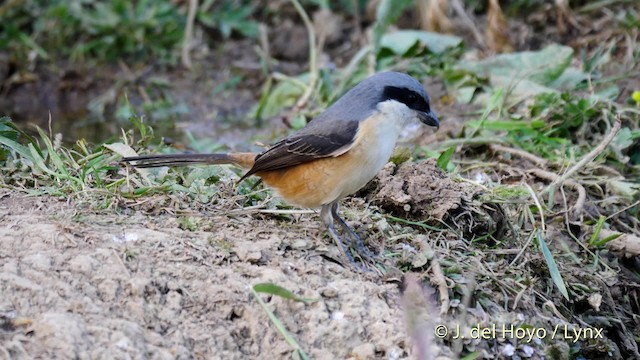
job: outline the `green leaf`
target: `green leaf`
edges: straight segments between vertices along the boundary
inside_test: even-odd
[[[599,248],[605,246],[607,243],[616,239],[623,235],[622,233],[615,233],[603,238],[603,239],[596,241],[593,244],[594,246]]]
[[[306,117],[304,115],[300,114],[296,114],[291,120],[290,124],[292,129],[297,130],[303,128],[307,123]]]
[[[573,58],[573,48],[552,44],[539,51],[528,51],[508,54],[504,54],[478,61],[472,60],[460,61],[457,65],[457,70],[469,72],[480,78],[487,78],[493,87],[502,87],[509,90],[509,95],[513,96],[513,101],[517,102],[529,97],[544,93],[553,93],[562,90],[572,89],[577,85],[587,79],[588,75],[578,69],[569,67]],[[481,101],[482,97],[477,99]]]
[[[576,86],[589,78],[588,74],[576,68],[568,67],[560,76],[548,84],[547,85],[555,89],[561,90],[561,91],[574,89]]]
[[[634,198],[640,190],[640,184],[636,182],[632,182],[620,180],[609,180],[607,183],[607,187],[611,189],[615,193],[621,196],[626,197],[630,199]]]
[[[475,351],[461,358],[460,360],[473,360],[478,359],[483,357],[482,352],[478,351]]]
[[[619,149],[623,150],[633,145],[636,139],[640,137],[640,131],[631,131],[631,129],[627,127],[623,127],[615,137],[612,143]]]
[[[138,155],[133,148],[132,148],[128,145],[123,143],[117,142],[118,143],[105,144],[101,145],[105,148],[123,157],[131,157],[136,156]]]
[[[589,243],[590,246],[593,246],[596,242],[600,236],[600,233],[606,221],[606,217],[604,216],[600,216],[597,221],[592,235],[588,243]]]
[[[455,147],[451,147],[441,153],[437,160],[437,166],[441,169],[446,171],[449,163],[455,151]]]
[[[51,140],[42,129],[38,127],[37,129],[40,136],[44,142],[47,149],[49,158],[51,162],[55,169],[59,171],[62,176],[61,177],[65,178],[69,176],[68,171],[62,159],[57,152]]]
[[[458,102],[464,104],[469,104],[472,102],[477,89],[475,86],[468,86],[466,87],[459,88],[455,90],[454,91],[455,97]]]
[[[552,44],[539,51],[527,51],[515,53],[499,55],[479,61],[462,61],[457,65],[464,70],[470,71],[480,76],[490,77],[495,76],[502,76],[511,79],[527,79],[532,81],[541,85],[550,85],[554,80],[558,79],[569,66],[573,56],[573,49],[567,46]]]
[[[525,121],[515,120],[505,120],[499,121],[469,121],[468,124],[471,127],[480,127],[485,130],[500,131],[512,131],[530,129],[536,129],[544,127],[544,121],[542,120]]]
[[[374,53],[377,54],[380,49],[382,38],[388,27],[398,19],[406,7],[410,5],[413,2],[409,0],[381,0],[376,10],[376,21],[373,27],[373,41]]]
[[[5,135],[10,135],[4,132],[0,132],[0,144],[14,151],[18,154],[24,158],[33,162],[34,160],[32,155],[29,149],[23,145],[19,143],[13,139]]]
[[[381,39],[381,47],[389,49],[397,55],[405,55],[417,44],[424,46],[430,51],[434,53],[439,54],[451,48],[461,46],[463,41],[462,38],[456,36],[417,30],[401,30],[386,34]]]
[[[303,298],[299,296],[284,288],[272,283],[261,283],[253,286],[253,288],[256,292],[269,294],[278,296],[286,299],[304,303],[307,304],[319,301],[318,299]]]
[[[24,157],[32,161],[30,150],[22,145],[17,143],[18,136],[23,136],[27,139],[29,143],[33,144],[36,153],[40,155],[40,157],[45,158],[35,139],[31,136],[16,126],[8,116],[4,116],[0,118],[0,139],[5,138],[12,141],[7,141],[4,145],[12,149]]]
[[[44,172],[50,175],[54,176],[59,177],[59,174],[56,173],[49,169],[44,162],[44,160],[38,153],[34,145],[30,143],[29,145],[28,143],[28,149],[29,149],[31,153],[31,157],[36,167],[37,167]]]
[[[600,89],[593,95],[598,99],[613,101],[619,96],[620,90],[617,86],[613,85],[602,89]]]
[[[261,118],[269,118],[277,115],[285,108],[293,106],[301,95],[304,93],[305,89],[302,85],[307,83],[308,79],[308,74],[303,74],[303,75],[296,77],[294,81],[288,80],[279,82],[276,86],[272,88],[268,96],[264,102],[261,99],[260,114]]]
[[[555,261],[547,245],[544,240],[542,233],[539,229],[536,229],[536,236],[549,270],[551,278],[558,289],[565,299],[569,300],[569,295],[564,281],[562,277]]]

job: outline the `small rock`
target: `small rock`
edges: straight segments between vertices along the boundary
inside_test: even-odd
[[[354,348],[351,353],[357,359],[371,359],[375,357],[375,345],[371,343],[365,343],[360,345],[359,345]]]
[[[173,280],[169,280],[167,283],[167,287],[169,290],[176,291],[181,289],[181,287],[179,283],[177,281]]]
[[[85,321],[79,315],[68,313],[45,313],[35,319],[33,325],[34,341],[40,344],[47,350],[49,354],[54,354],[60,358],[86,358],[86,348],[90,346],[91,342]]]
[[[166,296],[166,302],[165,306],[170,309],[174,310],[178,314],[182,308],[182,296],[179,292],[175,291],[169,291],[169,292]]]
[[[104,279],[98,286],[99,295],[101,299],[106,302],[112,302],[117,298],[119,291],[120,286],[116,280],[110,279]]]
[[[506,344],[501,351],[502,355],[509,357],[513,356],[515,353],[515,348],[514,346],[510,344]]]
[[[32,268],[43,271],[48,270],[51,268],[52,261],[50,257],[39,253],[35,253],[37,254],[30,255],[24,258],[23,258],[22,262],[29,265]]]
[[[320,291],[321,295],[326,298],[333,298],[337,297],[338,293],[337,289],[330,287],[326,287]]]
[[[523,355],[526,357],[532,357],[534,353],[534,348],[528,345],[524,345],[522,348]]]
[[[310,241],[306,239],[298,239],[291,243],[291,248],[295,250],[308,250],[312,248],[314,244]]]
[[[602,302],[602,295],[601,295],[598,293],[594,293],[590,295],[588,299],[588,302],[592,308],[596,311],[600,311],[600,307]]]
[[[86,255],[79,255],[70,260],[69,265],[71,271],[79,273],[85,275],[90,275],[93,271],[93,270],[97,265],[97,260],[96,260],[90,256]]]
[[[241,249],[237,249],[237,253],[238,257],[241,261],[256,264],[260,262],[263,256],[262,252],[259,250],[251,250],[245,249],[239,248]]]

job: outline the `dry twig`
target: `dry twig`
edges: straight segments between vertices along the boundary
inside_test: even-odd
[[[499,53],[506,52],[510,52],[514,49],[509,42],[509,36],[506,18],[500,7],[498,0],[489,0],[489,7],[487,17],[487,24],[485,30],[485,34],[487,45],[490,49]]]
[[[440,314],[445,315],[449,308],[450,301],[448,291],[448,287],[447,282],[441,267],[438,260],[435,255],[431,260],[431,267],[433,276],[429,279],[433,284],[437,286],[441,304],[440,309]],[[429,252],[435,254],[426,239],[422,239],[422,241],[418,240],[420,244],[421,250]]]
[[[489,147],[495,152],[506,152],[528,160],[536,165],[540,167],[546,167],[548,161],[528,152],[524,150],[520,149],[513,148],[497,144],[493,144]]]
[[[184,40],[182,45],[181,60],[183,66],[188,69],[192,69],[192,63],[190,53],[192,43],[194,23],[197,9],[199,5],[197,0],[190,0],[188,9],[187,20],[185,28]]]
[[[556,179],[546,188],[539,195],[544,195],[563,183],[576,172],[595,159],[598,155],[602,153],[611,142],[620,129],[621,125],[621,121],[618,115],[610,132],[610,133],[605,136],[599,145],[586,155],[577,163],[570,168],[562,175]]]
[[[586,191],[584,187],[577,181],[570,179],[564,181],[564,185],[566,185],[574,190],[578,192],[578,197],[573,207],[573,211],[572,218],[577,219],[584,209],[584,205],[586,201]],[[541,169],[530,169],[528,172],[539,178],[555,182],[561,177],[554,173]]]
[[[293,108],[292,113],[296,113],[305,106],[311,96],[312,95],[319,77],[319,72],[317,66],[317,53],[316,36],[313,24],[306,12],[298,0],[290,0],[291,2],[302,19],[308,33],[309,49],[309,82],[304,93],[298,100]]]
[[[425,30],[444,33],[452,32],[451,31],[453,27],[448,17],[449,3],[445,0],[419,0],[417,3],[418,11],[420,15],[420,19],[421,27]]]
[[[463,21],[465,25],[472,33],[475,39],[480,47],[484,48],[486,47],[486,43],[480,32],[471,18],[466,12],[463,4],[461,0],[454,0],[450,2],[453,9]]]

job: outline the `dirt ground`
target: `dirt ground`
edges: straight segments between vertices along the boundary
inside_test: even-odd
[[[273,282],[305,297],[320,300],[308,306],[278,297],[263,295],[269,306],[313,359],[373,358],[402,359],[409,355],[398,286],[373,273],[359,273],[321,256],[324,251],[337,259],[341,256],[320,230],[315,215],[305,215],[296,223],[283,223],[267,217],[214,215],[209,219],[214,226],[209,232],[181,230],[174,216],[118,215],[97,215],[53,198],[32,198],[4,189],[0,194],[0,315],[4,323],[0,333],[0,358],[13,359],[50,358],[101,359],[152,359],[195,358],[204,359],[291,359],[292,349],[270,322],[265,312],[251,295],[249,287],[258,283]]]
[[[23,193],[0,188],[0,359],[292,359],[294,351],[253,296],[249,288],[257,283],[274,283],[314,302],[306,304],[263,294],[262,298],[311,359],[408,359],[416,355],[412,342],[400,284],[403,273],[388,266],[385,277],[377,272],[359,272],[340,263],[343,256],[328,237],[316,214],[281,215],[242,211],[238,205],[208,210],[182,199],[190,215],[207,222],[193,231],[181,221],[181,216],[165,211],[157,215],[142,204],[136,212],[122,205],[103,210],[49,196],[29,197]],[[638,275],[609,272],[595,274],[587,267],[561,269],[571,284],[589,284],[589,296],[578,293],[571,302],[564,302],[550,283],[546,264],[539,251],[518,252],[530,245],[509,240],[496,246],[482,239],[472,246],[446,232],[426,240],[430,248],[421,248],[400,232],[382,234],[390,227],[373,207],[378,206],[386,213],[419,220],[425,211],[438,220],[455,211],[462,235],[498,233],[506,226],[491,207],[467,222],[462,193],[469,199],[475,195],[458,182],[448,184],[449,193],[428,187],[441,180],[417,167],[392,168],[386,167],[374,196],[365,188],[342,209],[349,223],[359,232],[366,232],[372,248],[408,255],[406,273],[420,272],[415,284],[433,280],[432,262],[424,254],[464,253],[464,257],[441,257],[452,300],[444,304],[446,324],[512,323],[549,329],[561,323],[576,327],[587,324],[605,329],[605,339],[575,343],[564,340],[526,343],[506,340],[431,341],[430,355],[441,360],[472,352],[482,358],[633,358],[637,353]],[[119,134],[123,124],[111,121],[82,125],[73,121],[87,116],[87,102],[110,92],[129,95],[133,105],[144,104],[138,89],[150,87],[154,75],[173,85],[165,90],[176,104],[187,104],[189,114],[177,116],[175,129],[192,132],[235,150],[243,150],[255,132],[246,120],[240,127],[230,127],[246,117],[247,109],[259,100],[264,77],[254,42],[235,40],[198,55],[193,71],[168,71],[153,65],[141,67],[58,64],[59,72],[36,68],[38,81],[15,84],[4,90],[0,106],[26,129],[31,122],[47,128],[51,111],[54,131],[64,129],[66,142],[86,137],[91,141],[103,141],[107,134]],[[594,24],[591,37],[588,28],[571,30],[561,37],[550,19],[551,7],[525,21],[511,18],[509,29],[515,50],[537,49],[552,41],[586,49],[607,43],[606,12],[583,24]],[[426,84],[443,123],[439,133],[416,136],[420,145],[458,137],[471,106],[451,102],[444,81],[434,78]],[[296,75],[306,70],[307,41],[302,24],[287,23],[271,30],[278,34],[303,34],[299,37],[273,36],[272,55],[281,60],[270,70]],[[343,68],[356,50],[355,31],[345,22],[347,36],[326,47],[332,67]],[[437,294],[419,294],[434,304],[418,304],[430,319],[426,336],[439,324]],[[265,126],[275,139],[287,131],[278,117]],[[637,88],[631,78],[620,84],[619,102]],[[229,83],[240,74],[242,83],[214,95],[211,90]],[[516,164],[515,182],[536,180],[518,174],[532,166]],[[550,225],[552,244],[562,244],[562,233]],[[106,104],[104,114],[115,114],[117,96]],[[459,25],[466,44],[474,45],[469,31]],[[602,256],[612,268],[618,269],[618,258]],[[154,209],[154,196],[139,199]],[[474,298],[474,303],[464,304],[467,292]],[[125,79],[124,85],[113,85],[113,78]],[[0,70],[9,62],[0,58]],[[536,32],[530,22],[545,30]]]

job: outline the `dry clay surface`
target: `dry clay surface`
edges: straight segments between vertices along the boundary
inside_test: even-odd
[[[320,300],[308,305],[266,295],[261,296],[305,351],[314,359],[375,358],[408,358],[410,351],[405,329],[398,286],[384,281],[379,275],[358,273],[320,256],[317,249],[322,248],[339,258],[336,247],[327,240],[314,215],[304,215],[298,223],[246,215],[239,217],[215,215],[209,218],[214,227],[209,231],[187,231],[179,228],[175,216],[117,215],[113,211],[97,214],[49,197],[32,198],[2,189],[0,193],[0,358],[149,359],[291,359],[292,350],[251,295],[249,287],[255,283],[272,282],[305,297]]]

